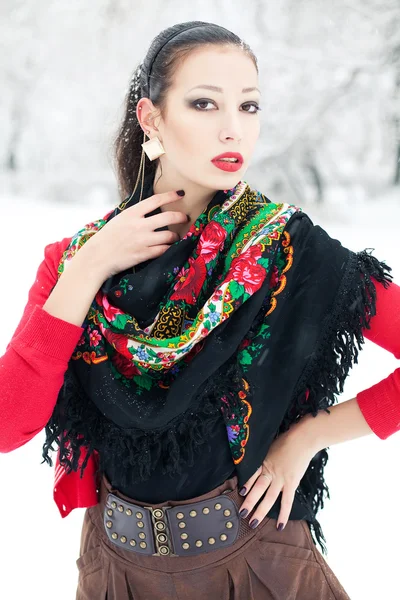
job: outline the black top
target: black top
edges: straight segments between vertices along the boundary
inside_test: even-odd
[[[126,488],[121,485],[118,480],[118,473],[110,473],[106,467],[105,472],[109,480],[115,488],[134,499],[151,503],[159,503],[169,500],[185,500],[199,496],[216,487],[234,475],[235,467],[229,447],[225,424],[222,418],[214,430],[210,432],[210,446],[201,446],[201,452],[194,455],[194,466],[188,466],[182,474],[168,475],[163,475],[160,466],[156,468],[149,480],[134,483]],[[218,462],[214,460],[213,456],[219,456]]]
[[[118,480],[118,473],[110,471],[105,467],[105,473],[112,486],[132,499],[155,504],[172,500],[187,500],[204,494],[215,488],[235,474],[235,467],[229,447],[226,427],[221,414],[221,420],[215,430],[210,432],[209,451],[195,454],[193,466],[187,468],[182,474],[173,476],[163,475],[160,468],[155,469],[150,479],[125,487],[121,486]],[[304,519],[308,513],[296,494],[289,518],[293,520]],[[279,517],[281,494],[266,516],[276,519]],[[219,457],[217,462],[211,457]]]

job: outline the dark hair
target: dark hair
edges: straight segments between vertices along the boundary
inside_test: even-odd
[[[148,97],[159,110],[161,115],[165,114],[166,99],[168,91],[172,84],[174,75],[178,68],[181,61],[194,49],[207,45],[229,46],[242,48],[245,53],[252,59],[258,72],[257,60],[250,47],[241,40],[237,35],[217,24],[199,21],[190,21],[171,26],[158,34],[153,40],[144,59],[137,67],[133,73],[125,101],[125,112],[116,138],[113,145],[120,196],[123,200],[132,193],[138,174],[142,152],[143,132],[136,115],[137,102],[143,97]],[[150,161],[145,154],[145,177],[155,174],[159,159]]]

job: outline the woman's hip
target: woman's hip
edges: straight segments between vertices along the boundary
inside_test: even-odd
[[[77,561],[79,576],[77,600],[90,599],[90,589],[96,587],[97,598],[102,598],[100,588],[105,590],[104,598],[147,600],[159,598],[209,598],[246,599],[291,598],[312,600],[339,599],[348,600],[348,596],[314,544],[306,520],[289,520],[283,531],[276,531],[277,520],[267,517],[254,529],[250,529],[251,514],[243,520],[238,514],[244,499],[239,495],[236,475],[206,494],[184,501],[168,501],[162,504],[151,504],[138,501],[115,490],[103,473],[100,489],[99,503],[85,510],[81,539],[80,556]]]

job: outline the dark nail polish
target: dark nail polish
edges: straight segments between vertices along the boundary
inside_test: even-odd
[[[184,196],[185,194],[184,190],[178,190],[176,193],[180,196]]]
[[[282,530],[284,526],[284,525],[283,523],[279,523],[279,525],[277,529],[279,530],[277,531],[282,531]]]
[[[240,510],[239,515],[243,518],[245,518],[246,517],[248,513],[248,509],[244,508],[245,509]]]
[[[259,520],[257,519],[253,519],[250,523],[250,527],[254,529],[255,528],[256,528],[259,522]]]
[[[239,492],[240,495],[244,496],[246,493],[247,492],[246,487],[243,486]]]

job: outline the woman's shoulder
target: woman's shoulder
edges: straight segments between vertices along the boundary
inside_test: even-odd
[[[309,218],[303,209],[299,204],[291,202],[283,198],[279,198],[273,197],[269,192],[268,195],[262,190],[257,187],[247,183],[246,191],[248,195],[252,195],[253,200],[262,204],[268,204],[283,207],[287,209],[295,210],[296,212],[300,212]]]
[[[68,247],[72,239],[72,236],[68,236],[58,240],[51,242],[44,247],[44,260],[43,262],[47,263],[50,267],[56,263],[57,263],[57,267],[61,259],[63,253]]]
[[[56,284],[57,280],[58,269],[63,253],[68,247],[72,239],[72,236],[68,236],[49,243],[44,247],[42,260],[38,266],[35,281],[40,284],[44,285],[47,287],[51,286],[52,287]]]
[[[300,229],[309,231],[316,227],[313,220],[305,210],[298,204],[286,201],[280,198],[273,198],[269,193],[268,195],[258,188],[248,184],[247,190],[247,194],[252,197],[253,201],[262,205],[265,204],[270,208],[273,215],[279,214],[279,216],[285,217],[286,222],[285,229],[288,233],[290,231],[293,233]]]

